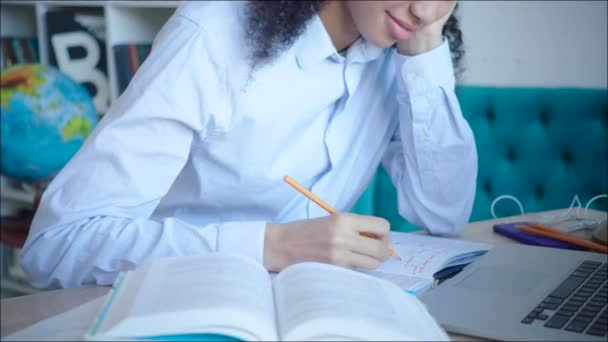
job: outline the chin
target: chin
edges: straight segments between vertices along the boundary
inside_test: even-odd
[[[385,39],[387,40],[382,40],[382,41],[378,43],[372,42],[375,46],[382,48],[387,48],[391,47],[397,43],[395,40],[389,39]]]
[[[365,37],[366,40],[375,46],[381,48],[387,48],[392,46],[396,44],[396,40],[395,40],[387,34],[388,35],[384,35],[372,37]]]
[[[377,31],[372,34],[366,35],[364,35],[367,41],[380,48],[388,48],[396,44],[396,40],[387,32],[386,32]]]

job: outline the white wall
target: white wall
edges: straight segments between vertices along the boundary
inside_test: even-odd
[[[465,47],[464,65],[466,69],[460,80],[460,84],[507,86],[586,87],[597,88],[607,88],[607,29],[607,0],[598,1],[460,1],[460,15]]]

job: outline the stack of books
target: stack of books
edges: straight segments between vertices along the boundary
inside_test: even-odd
[[[0,67],[4,69],[12,65],[17,64],[38,63],[40,60],[39,56],[38,39],[35,37],[2,37],[0,47]]]
[[[150,52],[151,48],[151,43],[143,43],[141,44],[119,44],[113,46],[114,56],[116,63],[116,68],[118,83],[118,87],[119,93],[122,93],[126,88],[133,76]]]

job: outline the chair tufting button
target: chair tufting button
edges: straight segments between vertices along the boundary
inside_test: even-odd
[[[495,114],[493,110],[491,109],[490,108],[487,112],[486,117],[488,122],[490,123],[494,123],[495,119]]]
[[[488,179],[486,179],[483,183],[483,190],[486,194],[490,195],[492,192],[492,185],[490,180]]]
[[[542,126],[547,127],[549,124],[550,120],[550,116],[548,111],[546,110],[541,110],[540,114],[539,115],[539,120]]]
[[[573,160],[572,155],[569,151],[562,151],[561,154],[561,160],[566,164],[571,164]]]
[[[514,147],[512,146],[510,146],[507,151],[506,156],[506,157],[510,162],[514,162],[517,158],[517,155]]]
[[[535,188],[534,193],[536,198],[543,198],[545,194],[544,187],[541,185],[537,185]]]

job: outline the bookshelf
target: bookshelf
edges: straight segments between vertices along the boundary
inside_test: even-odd
[[[40,63],[49,64],[49,56],[47,34],[44,18],[46,13],[51,10],[57,10],[76,11],[103,16],[106,33],[105,37],[107,62],[107,74],[110,91],[110,101],[115,100],[120,94],[118,84],[117,70],[113,47],[118,44],[143,43],[151,43],[153,39],[167,19],[171,16],[179,4],[180,0],[166,1],[147,1],[127,0],[105,1],[39,1],[17,0],[4,0],[0,2],[1,12],[1,25],[0,36],[29,37],[34,36],[38,38],[38,46],[40,53]]]
[[[41,64],[50,64],[50,57],[45,16],[48,11],[62,11],[83,13],[102,18],[106,53],[106,72],[108,83],[110,104],[120,96],[119,75],[120,67],[117,62],[114,47],[121,44],[150,44],[156,35],[181,2],[180,0],[166,1],[121,0],[109,1],[74,1],[54,1],[0,0],[0,38],[37,38],[37,47]],[[0,269],[2,277],[0,284],[0,298],[37,292],[23,280],[23,275],[17,263],[19,249],[0,243]],[[0,204],[2,208],[2,216],[8,216],[24,209],[32,209],[34,195],[26,186],[3,186],[0,191]],[[3,185],[10,183],[5,176],[0,176]]]

